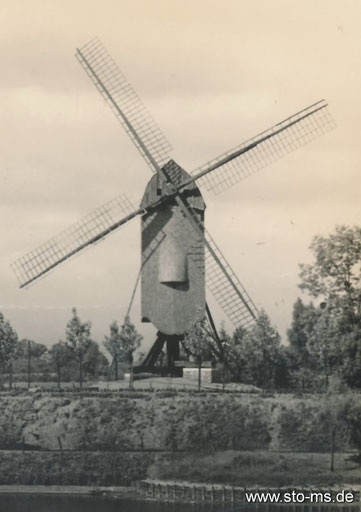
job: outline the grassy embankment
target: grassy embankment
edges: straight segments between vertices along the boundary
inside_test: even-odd
[[[148,470],[148,477],[156,480],[175,481],[188,481],[196,483],[207,483],[249,487],[271,488],[308,486],[316,488],[338,485],[343,486],[361,486],[361,469],[360,465],[347,461],[344,453],[338,453],[335,457],[335,472],[330,472],[330,455],[321,453],[292,453],[244,452],[225,451],[209,455],[188,455],[184,457],[155,462]]]
[[[315,396],[300,398],[283,395],[264,397],[240,394],[186,393],[165,391],[153,392],[123,392],[117,393],[102,393],[91,396],[75,395],[62,396],[49,394],[9,396],[0,396],[0,449],[9,451],[0,451],[0,484],[95,485],[127,485],[131,482],[145,477],[246,485],[274,486],[285,485],[316,485],[354,483],[361,483],[361,470],[338,454],[335,461],[335,472],[329,472],[330,431],[327,422],[321,420],[318,412],[325,397]],[[336,449],[343,452],[350,449],[345,432],[341,431],[336,435]]]

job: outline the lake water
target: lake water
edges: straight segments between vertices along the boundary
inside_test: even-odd
[[[348,507],[326,506],[320,507],[316,505],[313,507],[305,505],[288,506],[266,505],[247,505],[237,504],[233,508],[231,504],[200,504],[166,503],[148,502],[136,501],[125,499],[118,499],[106,497],[73,496],[29,495],[24,494],[12,495],[5,495],[0,495],[0,512],[199,512],[275,512],[299,512],[312,512],[312,507],[315,512],[323,510],[326,512],[342,511],[359,510],[358,507]]]
[[[205,506],[199,505],[149,502],[135,501],[123,499],[116,499],[107,497],[67,496],[31,495],[22,494],[16,495],[5,495],[0,495],[0,512],[196,512],[199,510],[206,512],[211,512],[215,510],[212,506]],[[218,505],[217,510],[221,510]],[[223,511],[227,510],[224,507]]]

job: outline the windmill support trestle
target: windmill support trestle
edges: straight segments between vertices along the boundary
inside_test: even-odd
[[[156,339],[141,365],[135,368],[135,373],[140,373],[144,372],[151,373],[159,373],[163,375],[168,375],[178,377],[182,377],[182,368],[175,365],[177,360],[178,362],[180,358],[180,343],[183,339],[183,335],[167,335],[158,331]],[[164,347],[166,347],[166,362],[163,364],[157,364]]]

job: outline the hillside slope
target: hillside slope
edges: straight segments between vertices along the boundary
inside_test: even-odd
[[[325,452],[329,450],[329,429],[326,421],[321,421],[319,413],[324,398],[320,396],[298,398],[287,395],[264,398],[255,395],[202,393],[175,393],[164,392],[104,394],[89,396],[53,396],[45,394],[34,395],[0,396],[0,449],[17,449],[24,445],[39,449],[59,449],[59,439],[64,450],[108,450],[115,451],[151,450],[184,451],[188,452],[226,450],[281,450]],[[343,432],[336,440],[338,451],[349,448],[346,436]]]

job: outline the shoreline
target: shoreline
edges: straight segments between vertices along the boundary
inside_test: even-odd
[[[43,485],[20,485],[17,484],[13,485],[0,485],[0,494],[33,494],[50,495],[99,496],[106,496],[131,498],[135,498],[140,496],[137,488],[133,486],[125,487],[127,486],[112,486],[108,487],[102,486],[85,486]]]
[[[142,480],[135,486],[99,486],[27,485],[0,485],[0,495],[26,495],[59,496],[81,496],[85,498],[97,497],[101,498],[124,499],[138,501],[200,503],[224,502],[233,503],[244,503],[244,491],[273,492],[291,491],[289,487],[273,488],[262,488],[262,486],[253,486],[249,488],[227,485],[194,483],[185,481]],[[320,486],[320,490],[334,493],[343,489],[354,492],[356,500],[351,504],[360,506],[361,485],[354,485],[345,483],[344,486],[324,486]],[[295,486],[294,490],[306,493],[315,490],[315,486]],[[151,493],[148,486],[152,487]]]

